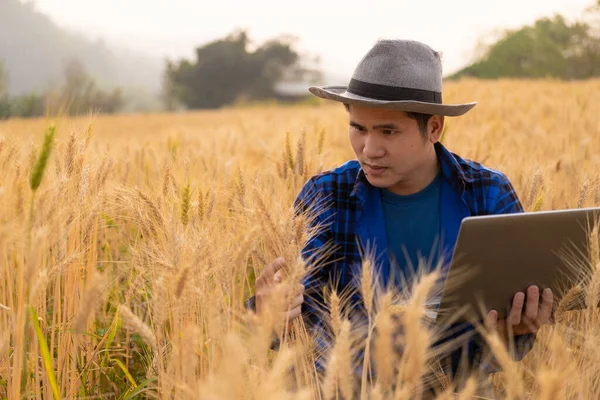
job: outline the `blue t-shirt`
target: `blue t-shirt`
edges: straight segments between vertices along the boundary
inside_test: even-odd
[[[439,258],[441,225],[440,220],[440,193],[442,177],[439,173],[431,184],[419,192],[409,195],[397,195],[386,189],[380,189],[385,221],[388,246],[388,252],[391,262],[391,270],[397,283],[402,282],[400,273],[412,283],[411,277],[419,268],[419,258],[424,259],[428,271],[432,270],[436,265]]]

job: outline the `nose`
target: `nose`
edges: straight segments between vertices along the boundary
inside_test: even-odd
[[[365,140],[363,150],[363,155],[369,159],[374,159],[381,158],[385,156],[385,150],[384,148],[375,135],[367,134]]]

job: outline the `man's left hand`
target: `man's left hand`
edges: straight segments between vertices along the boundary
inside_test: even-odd
[[[510,332],[515,336],[533,333],[537,333],[542,325],[551,323],[551,318],[553,306],[553,295],[550,288],[543,290],[540,303],[539,287],[532,285],[527,290],[527,299],[525,302],[525,294],[522,292],[515,294],[509,314],[505,320],[498,320],[498,314],[496,310],[489,311],[486,320],[486,325],[488,329],[497,330],[507,339]]]

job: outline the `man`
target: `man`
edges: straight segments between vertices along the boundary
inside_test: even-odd
[[[360,61],[347,87],[310,87],[310,92],[319,97],[343,103],[349,114],[349,140],[357,158],[334,169],[312,177],[303,187],[295,203],[300,211],[316,210],[314,200],[323,198],[316,222],[326,227],[306,244],[302,254],[308,259],[325,246],[333,244],[335,249],[305,281],[306,295],[298,292],[287,312],[287,318],[292,320],[303,314],[308,326],[314,330],[323,329],[322,319],[317,313],[318,305],[326,304],[322,290],[336,279],[338,292],[356,286],[357,266],[361,265],[362,246],[367,245],[377,261],[376,275],[382,286],[400,285],[424,257],[430,266],[440,261],[445,265],[441,272],[446,272],[462,219],[468,216],[524,212],[519,200],[508,178],[503,174],[449,152],[440,142],[446,116],[460,116],[472,109],[477,103],[450,105],[442,103],[442,68],[439,54],[426,45],[415,41],[385,40],[377,43]],[[498,321],[496,310],[490,310],[486,322],[488,326],[502,330],[507,341],[512,334],[517,345],[516,358],[522,358],[531,347],[540,326],[548,322],[552,311],[552,294],[548,289],[540,294],[538,287],[532,286],[524,293],[515,294],[512,310],[505,321]],[[248,302],[259,311],[265,308],[271,292],[280,280],[279,270],[286,260],[278,259],[264,269],[256,282],[256,295]],[[477,365],[484,344],[480,336],[474,335],[466,346],[466,358]],[[464,348],[452,355],[452,372],[456,372],[459,360],[465,357]]]

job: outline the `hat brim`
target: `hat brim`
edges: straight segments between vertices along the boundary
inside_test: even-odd
[[[415,112],[435,115],[452,116],[459,116],[464,114],[473,108],[478,103],[476,102],[461,104],[441,104],[413,101],[390,101],[374,99],[353,94],[347,91],[347,86],[327,86],[319,87],[313,86],[308,89],[314,95],[324,99],[376,108],[385,108],[408,112]]]

